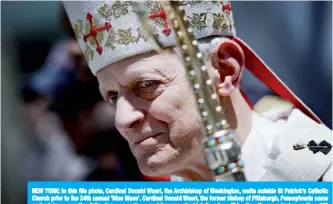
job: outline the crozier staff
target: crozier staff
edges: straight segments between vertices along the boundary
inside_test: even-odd
[[[195,107],[195,101],[187,79],[187,74],[180,58],[174,34],[165,16],[164,10],[157,1],[146,1],[149,12],[147,16],[152,22],[160,44],[165,48],[165,52],[155,53],[151,43],[145,37],[132,2],[125,1],[93,2],[63,2],[81,48],[84,52],[90,68],[99,81],[101,92],[106,101],[117,107],[115,121],[117,129],[128,142],[142,173],[152,176],[171,176],[171,179],[194,180],[211,180],[212,176],[206,164],[201,143],[202,139],[198,114]],[[230,124],[235,130],[242,147],[242,158],[245,163],[245,173],[247,180],[332,180],[331,130],[322,124],[317,116],[288,89],[245,43],[235,36],[235,30],[230,2],[182,1],[178,3],[185,7],[185,16],[189,20],[198,43],[198,47],[214,80],[221,105],[225,111],[225,115]],[[238,86],[245,66],[281,97],[291,102],[295,106],[286,120],[271,121],[261,116],[252,110],[244,98]]]

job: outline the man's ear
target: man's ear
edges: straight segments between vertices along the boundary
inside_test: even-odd
[[[233,41],[228,39],[229,40],[224,40],[219,44],[215,48],[211,56],[211,63],[215,70],[216,77],[219,79],[216,85],[218,91],[221,96],[229,96],[232,92],[238,85],[240,81],[242,71],[244,67],[245,62],[245,58],[244,53],[241,47],[237,43]]]

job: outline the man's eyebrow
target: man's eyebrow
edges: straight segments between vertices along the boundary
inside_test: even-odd
[[[136,81],[146,80],[150,78],[150,76],[154,75],[155,74],[159,75],[166,79],[169,79],[170,77],[162,71],[156,68],[154,68],[153,71],[151,70],[147,72],[135,72],[130,74],[130,80],[127,85],[129,86],[129,87],[133,85],[132,83]],[[124,87],[124,84],[123,85]]]
[[[165,78],[169,78],[167,75],[160,70],[158,69],[154,69],[157,73],[158,71],[158,75],[159,74]]]

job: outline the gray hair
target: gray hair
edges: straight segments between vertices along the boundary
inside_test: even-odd
[[[199,51],[202,55],[202,58],[206,63],[209,62],[209,58],[212,53],[212,52],[218,44],[227,39],[227,37],[217,36],[211,36],[213,37],[209,37],[198,39],[197,42],[198,42],[197,46]],[[172,50],[181,60],[182,56],[179,50],[179,47],[175,46]],[[208,66],[208,73],[211,78],[214,78],[214,74],[213,69],[210,68],[210,66]]]
[[[204,60],[207,61],[209,58],[213,50],[218,44],[227,39],[226,37],[216,36],[212,36],[214,37],[208,37],[196,40],[198,41],[198,43],[197,45],[199,50],[202,55]]]
[[[207,61],[209,58],[214,48],[222,41],[227,39],[226,37],[218,36],[211,36],[213,37],[208,37],[199,39],[197,40],[198,44],[197,45],[200,53],[201,53],[204,60],[205,61]],[[179,57],[180,56],[181,56],[177,47],[174,47],[173,49]]]

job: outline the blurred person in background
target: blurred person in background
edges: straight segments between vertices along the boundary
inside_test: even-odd
[[[27,85],[22,89],[22,110],[23,116],[22,120],[23,128],[27,137],[27,144],[30,150],[26,157],[25,163],[26,167],[24,173],[29,180],[82,180],[88,171],[87,163],[79,157],[75,153],[67,134],[62,127],[60,119],[57,114],[48,110],[48,100],[32,88]]]
[[[62,21],[65,30],[69,33],[69,37],[58,42],[52,49],[42,68],[28,77],[23,89],[22,94],[25,125],[29,133],[33,150],[27,162],[28,169],[26,173],[30,179],[53,180],[125,180],[131,181],[142,180],[142,176],[125,140],[119,134],[114,125],[114,109],[104,102],[98,92],[98,83],[91,73],[87,65],[82,52],[79,47],[64,11],[62,9]]]

